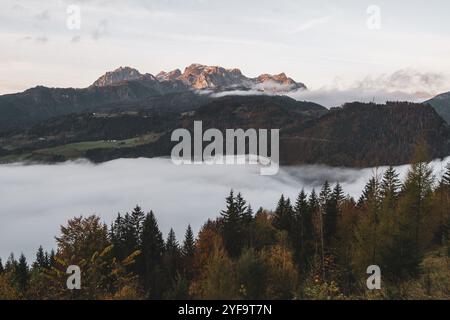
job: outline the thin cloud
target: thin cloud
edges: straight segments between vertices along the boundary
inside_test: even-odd
[[[43,44],[47,43],[49,41],[48,37],[44,36],[39,36],[41,37],[36,37],[35,39],[36,43]]]
[[[92,37],[95,39],[93,40],[98,40],[103,37],[107,34],[108,22],[105,18],[98,23],[98,24],[96,28],[92,34]]]
[[[292,34],[300,33],[314,28],[320,25],[326,24],[327,23],[331,20],[332,16],[323,16],[323,17],[312,19],[302,24],[293,30],[291,33]]]
[[[420,91],[422,92],[427,91],[432,95],[442,90],[447,81],[446,77],[443,73],[427,72],[422,72],[412,69],[402,69],[390,74],[384,74],[377,76],[369,76],[362,80],[355,83],[357,87],[364,90],[369,89],[374,90],[388,90],[392,91],[401,90],[405,90],[411,92]]]
[[[81,36],[77,35],[75,36],[73,36],[71,40],[71,43],[77,43],[81,41]]]
[[[50,20],[50,15],[49,10],[43,10],[43,11],[36,15],[35,16],[36,19],[40,21],[43,21]]]
[[[450,90],[448,83],[448,78],[444,73],[422,72],[412,69],[401,69],[389,74],[383,74],[376,76],[368,76],[349,85],[343,84],[341,80],[336,80],[332,86],[325,87],[304,91],[299,91],[289,94],[292,97],[299,100],[306,100],[318,103],[328,108],[333,107],[340,106],[345,103],[354,101],[365,102],[385,103],[387,101],[399,101],[422,102],[433,97],[438,94]]]

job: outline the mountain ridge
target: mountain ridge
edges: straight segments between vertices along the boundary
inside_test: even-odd
[[[261,91],[280,92],[287,92],[300,89],[308,89],[304,83],[294,81],[283,72],[279,74],[273,75],[265,73],[253,78],[245,77],[240,69],[234,68],[228,69],[218,66],[209,66],[197,63],[193,63],[185,68],[183,73],[179,68],[168,72],[162,71],[155,76],[149,73],[143,74],[136,69],[127,66],[118,68],[112,71],[107,72],[96,80],[92,85],[100,87],[118,84],[125,81],[153,80],[162,82],[169,81],[180,81],[190,88],[199,90],[210,89],[223,89],[221,90],[231,89],[236,87],[248,89],[256,89]]]

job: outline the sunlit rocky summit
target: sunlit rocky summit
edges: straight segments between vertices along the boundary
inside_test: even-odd
[[[276,74],[278,75],[263,74],[253,79],[242,74],[241,70],[236,68],[228,69],[218,66],[208,66],[200,64],[191,64],[182,72],[178,69],[173,70],[168,72],[162,71],[155,76],[151,74],[141,74],[138,70],[128,67],[121,67],[115,70],[102,75],[98,80],[94,82],[93,86],[99,87],[115,85],[128,81],[167,82],[182,84],[191,89],[204,90],[206,89],[219,91],[236,89],[243,90],[253,90],[276,93],[283,93],[306,88],[305,84],[295,81],[284,73]]]

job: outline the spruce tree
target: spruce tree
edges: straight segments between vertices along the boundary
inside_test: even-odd
[[[150,211],[146,216],[143,223],[142,240],[140,248],[142,249],[143,255],[145,255],[149,258],[149,262],[153,262],[157,263],[160,259],[164,250],[164,242],[161,231],[159,229],[157,221],[153,211]]]
[[[163,269],[166,275],[167,279],[167,287],[174,285],[175,278],[179,273],[181,265],[181,254],[178,242],[177,242],[174,230],[170,229],[165,246],[165,250],[163,259],[164,265]]]
[[[341,185],[337,182],[333,190],[332,196],[332,200],[336,202],[339,206],[345,198],[344,193],[344,192]]]
[[[179,245],[176,239],[175,233],[173,229],[171,228],[168,235],[165,247],[165,251],[168,253],[173,253],[178,252],[179,248]]]
[[[5,264],[5,268],[4,266],[6,272],[15,272],[15,271],[17,267],[18,263],[13,253],[11,253],[8,258]]]
[[[0,273],[1,275],[4,271],[4,269],[1,258],[0,259]]]
[[[381,182],[381,195],[385,198],[397,199],[398,197],[401,186],[401,181],[400,183],[399,175],[391,165],[385,172],[383,175],[383,178]]]
[[[319,199],[314,188],[313,188],[308,199],[308,210],[312,220],[314,224],[320,223],[321,222],[321,218],[320,207]],[[318,254],[321,238],[321,227],[319,224],[319,228],[314,228],[313,231],[313,235],[315,247],[316,254]]]
[[[186,230],[185,237],[182,248],[182,253],[184,257],[191,257],[194,255],[195,249],[195,240],[193,232],[190,224],[189,224]]]
[[[143,224],[140,247],[141,253],[138,260],[138,266],[143,284],[145,289],[150,292],[150,298],[161,298],[162,293],[161,270],[161,262],[165,244],[162,235],[161,231],[160,231],[153,211],[151,211],[146,216],[143,222]]]
[[[247,210],[247,206],[246,202],[242,196],[243,195],[239,192],[236,197],[235,200],[235,204],[237,212],[240,217],[243,217],[245,213]]]
[[[308,214],[308,207],[307,196],[304,191],[303,188],[299,194],[298,194],[294,208],[295,218],[296,216],[296,222],[298,222],[298,228],[300,236],[300,240],[302,244],[304,242],[306,225],[306,221],[309,215]]]
[[[296,229],[294,232],[295,237],[294,246],[294,253],[296,257],[297,262],[301,267],[305,267],[309,262],[314,250],[313,245],[314,228],[313,223],[311,211],[309,210],[307,196],[303,189],[302,189],[298,196],[294,207],[295,217],[295,223]]]
[[[226,199],[226,209],[221,212],[223,219],[223,223],[222,234],[225,247],[227,251],[231,257],[235,257],[239,256],[241,250],[242,242],[242,217],[239,211],[242,209],[242,200],[239,208],[234,195],[233,190],[231,190],[229,195]]]
[[[276,208],[274,217],[273,221],[273,225],[278,229],[287,231],[289,233],[292,231],[294,219],[294,215],[292,206],[289,198],[285,199],[284,195],[281,195],[280,200],[279,200]]]
[[[16,283],[19,290],[23,293],[26,289],[28,285],[29,277],[29,268],[25,257],[22,253],[18,261],[18,263],[14,273],[14,277],[15,283]]]
[[[192,229],[189,224],[186,230],[185,236],[181,250],[182,261],[183,265],[183,275],[187,280],[191,280],[194,276],[193,271],[193,266],[195,250],[195,238]]]
[[[312,214],[316,214],[318,210],[319,204],[319,200],[316,192],[314,188],[311,192],[311,193],[308,200],[308,206],[311,213]]]
[[[111,242],[113,246],[113,250],[114,256],[120,260],[124,259],[128,254],[125,244],[125,222],[123,218],[119,212],[117,216],[112,223],[110,228],[109,237]]]
[[[47,268],[48,266],[48,262],[42,246],[39,246],[38,250],[36,254],[36,259],[34,263],[33,264],[33,268],[41,270]]]
[[[332,191],[328,181],[326,181],[322,187],[320,194],[319,193],[320,211],[321,215],[319,221],[321,231],[323,239],[326,243],[329,243],[335,234],[337,221],[338,209],[339,204],[342,200],[341,197],[343,197],[341,188],[339,184],[337,185],[336,194]]]
[[[52,249],[49,255],[48,260],[48,264],[49,268],[53,267],[55,264],[55,253],[54,249]]]
[[[252,208],[250,204],[249,204],[247,208],[243,213],[242,218],[244,224],[248,226],[253,220],[254,216]]]
[[[325,209],[326,211],[326,205],[327,207],[329,201],[331,200],[332,192],[328,181],[325,181],[320,192],[319,197],[320,203],[324,211]]]
[[[134,240],[136,243],[136,248],[139,246],[140,242],[140,236],[142,232],[142,225],[145,218],[145,215],[141,208],[137,205],[136,206],[133,210],[130,215],[130,223],[132,227],[133,232]]]
[[[136,232],[135,227],[135,221],[133,217],[128,213],[126,213],[123,219],[122,235],[123,239],[123,243],[124,255],[125,257],[129,255],[139,248],[139,237]]]
[[[338,218],[340,214],[340,207],[344,198],[343,190],[340,184],[336,183],[329,200],[326,206],[324,224],[327,242],[328,241],[329,243],[336,234]]]
[[[51,267],[50,256],[48,252],[46,250],[44,254],[44,258],[46,265],[46,267],[49,268]]]

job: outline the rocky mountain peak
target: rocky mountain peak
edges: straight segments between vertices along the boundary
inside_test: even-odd
[[[276,91],[280,90],[284,87],[284,91],[289,91],[299,89],[306,89],[306,86],[302,83],[298,83],[291,78],[287,77],[285,73],[281,73],[276,75],[264,74],[261,75],[256,78],[258,85],[264,88],[269,89],[271,88]]]
[[[139,71],[133,68],[127,67],[122,67],[122,66],[112,71],[108,72],[103,75],[94,82],[92,86],[96,86],[100,87],[114,85],[121,82],[126,81],[136,80],[142,78],[143,76]]]
[[[242,74],[241,70],[236,68],[228,69],[218,66],[211,66],[195,63],[186,67],[183,73],[178,69],[167,72],[163,70],[155,76],[151,74],[141,74],[138,70],[128,67],[121,67],[113,71],[108,72],[95,81],[93,86],[101,87],[115,85],[122,82],[135,80],[165,82],[172,82],[181,81],[188,88],[200,90],[206,89],[215,90],[228,90],[238,88],[244,90],[256,89],[260,91],[281,92],[286,92],[299,89],[307,89],[303,83],[298,83],[284,73],[276,74],[278,75],[263,74],[255,78],[249,78]]]
[[[181,76],[182,74],[180,70],[178,69],[176,69],[168,72],[162,71],[156,75],[156,79],[160,81],[170,81],[175,80]]]

